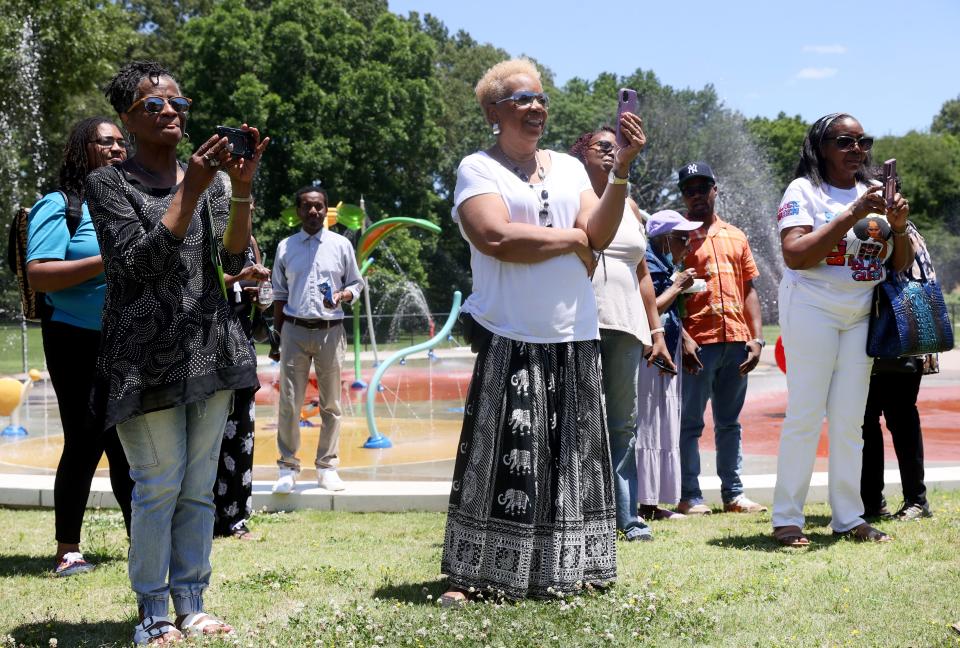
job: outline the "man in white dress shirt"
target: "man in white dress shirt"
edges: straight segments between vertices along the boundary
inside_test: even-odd
[[[321,425],[315,462],[319,487],[333,491],[344,490],[344,483],[337,474],[340,421],[341,368],[346,346],[341,303],[351,303],[358,298],[363,286],[353,247],[348,239],[323,227],[329,199],[321,187],[309,186],[296,191],[296,208],[303,229],[279,243],[272,273],[275,327],[280,337],[280,398],[278,422],[279,476],[273,488],[274,493],[290,493],[293,489],[301,466],[297,455],[300,445],[300,415],[312,360],[317,379]]]

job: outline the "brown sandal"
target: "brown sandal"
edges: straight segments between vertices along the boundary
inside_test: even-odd
[[[468,594],[458,589],[451,589],[442,595],[439,600],[442,607],[447,608],[460,608],[466,605],[470,600]]]
[[[887,534],[871,526],[867,522],[844,532],[833,532],[837,536],[846,536],[853,540],[860,542],[872,542],[883,543],[892,541],[894,539]]]
[[[773,535],[781,546],[799,548],[810,546],[810,540],[804,535],[801,528],[794,525],[789,526],[775,527]]]

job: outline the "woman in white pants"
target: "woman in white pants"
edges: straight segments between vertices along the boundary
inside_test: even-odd
[[[788,404],[781,435],[772,520],[775,538],[786,546],[805,546],[810,543],[803,533],[803,507],[812,474],[824,412],[829,422],[829,498],[834,532],[862,540],[883,542],[891,538],[864,522],[859,487],[862,459],[862,424],[872,361],[866,354],[868,317],[874,286],[884,279],[888,262],[899,271],[913,260],[912,244],[906,234],[908,203],[898,192],[890,205],[886,205],[880,186],[870,180],[869,151],[873,143],[856,119],[843,112],[820,117],[811,127],[805,138],[795,180],[787,187],[777,215],[786,269],[779,290],[780,321],[787,362]]]

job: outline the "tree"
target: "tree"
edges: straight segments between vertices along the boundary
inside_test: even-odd
[[[956,137],[960,138],[960,95],[957,98],[946,101],[943,105],[939,113],[934,118],[931,127],[931,132],[938,134],[951,134]]]
[[[444,135],[437,123],[439,88],[433,66],[436,56],[435,43],[412,24],[389,12],[380,0],[354,0],[342,3],[329,0],[279,0],[257,15],[241,0],[224,0],[207,15],[190,20],[181,32],[183,86],[203,99],[191,116],[191,131],[199,144],[219,124],[253,123],[273,139],[255,185],[259,211],[269,216],[258,220],[256,231],[264,249],[271,253],[280,239],[293,231],[279,213],[293,203],[293,191],[318,179],[329,194],[331,203],[365,200],[368,215],[375,220],[386,215],[419,217],[436,220],[439,200],[432,190]],[[419,234],[401,232],[387,241],[376,268],[384,286],[399,282],[400,268],[414,283],[429,284]]]
[[[16,205],[30,206],[39,195],[54,188],[64,142],[73,123],[82,118],[99,114],[113,117],[113,112],[99,90],[138,40],[132,21],[122,8],[112,3],[101,4],[92,0],[61,0],[57,2],[33,2],[26,0],[7,0],[0,15],[0,41],[13,45],[0,49],[0,81],[5,89],[0,99],[0,134],[4,138],[0,153],[0,226],[5,232]],[[9,290],[16,282],[4,281],[5,290],[0,293],[0,310],[9,314],[18,312],[15,291]]]
[[[883,137],[876,142],[873,153],[874,160],[897,159],[897,169],[901,179],[901,190],[910,202],[911,218],[923,234],[938,272],[938,279],[948,288],[960,283],[960,186],[960,139],[950,134],[929,134],[912,131],[901,137]]]
[[[798,115],[790,117],[781,111],[776,118],[755,117],[746,121],[750,132],[770,163],[780,186],[784,189],[793,180],[803,142],[810,125]]]

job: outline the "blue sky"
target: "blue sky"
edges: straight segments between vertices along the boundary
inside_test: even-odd
[[[514,55],[528,54],[549,67],[560,84],[573,77],[592,79],[604,71],[627,75],[638,67],[655,72],[661,82],[676,87],[700,88],[712,82],[726,105],[748,115],[774,116],[781,110],[811,121],[828,112],[845,111],[858,117],[867,131],[875,135],[902,134],[912,129],[925,130],[945,100],[960,96],[960,36],[960,0],[870,0],[861,2],[810,0],[795,2],[746,0],[650,2],[646,0],[606,2],[486,0],[477,3],[457,0],[388,0],[391,10],[404,16],[411,11],[438,16],[453,34],[461,28],[481,42],[488,42]]]

